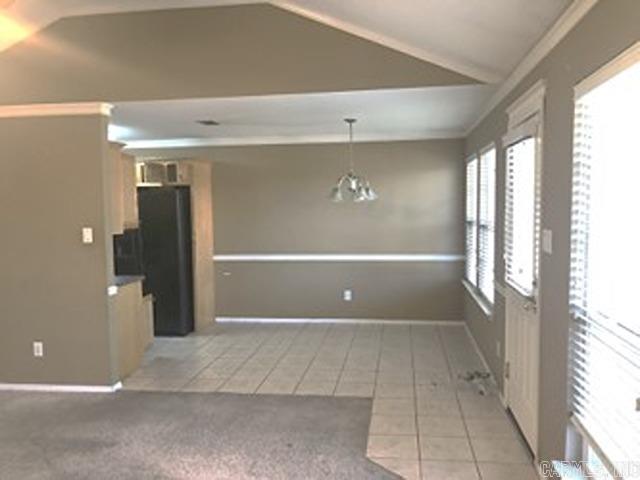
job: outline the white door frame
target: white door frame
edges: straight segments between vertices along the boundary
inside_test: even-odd
[[[540,416],[539,407],[541,345],[540,344],[540,296],[541,286],[540,263],[540,243],[541,227],[538,223],[535,230],[534,252],[536,285],[534,298],[527,298],[505,281],[505,374],[503,392],[505,404],[512,412],[533,452],[537,457],[539,421]],[[502,140],[504,150],[531,129],[531,118],[537,118],[535,129],[536,155],[535,161],[536,177],[536,209],[541,209],[541,189],[543,158],[543,122],[545,87],[544,81],[539,81],[507,109],[509,117],[509,131]],[[527,344],[531,347],[529,351],[532,356],[528,365],[523,366],[527,371],[525,375],[531,382],[528,386],[534,391],[533,406],[524,420],[529,425],[523,425],[517,416],[523,416],[521,412],[514,411],[521,407],[514,395],[515,381],[519,374],[512,369],[519,364],[514,359],[522,359],[518,355],[522,353],[514,346],[514,329],[516,334],[524,331],[528,334],[526,338]],[[529,330],[518,331],[517,327],[523,327],[513,322],[523,320],[534,324],[525,325]],[[522,389],[524,385],[518,385]]]

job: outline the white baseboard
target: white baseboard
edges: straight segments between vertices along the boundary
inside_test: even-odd
[[[16,384],[0,383],[0,391],[12,391],[35,392],[46,392],[69,393],[114,393],[122,388],[122,383],[120,382],[110,386],[96,386],[74,385],[35,384]]]
[[[483,367],[495,377],[495,372],[493,372],[488,363],[474,336],[473,335],[467,323],[468,322],[464,322],[464,326],[467,334],[476,352],[481,360]]]
[[[464,322],[464,326],[468,336],[470,340],[486,371],[491,373],[494,383],[495,383],[496,374],[490,367],[484,355],[471,331],[467,323],[468,322]],[[502,391],[499,392],[499,399],[506,410],[508,407],[506,400]]]
[[[277,318],[255,317],[216,317],[216,323],[252,323],[275,324],[299,324],[303,323],[322,324],[363,324],[404,325],[419,325],[442,326],[463,326],[466,322],[460,321],[432,320],[416,320],[400,319],[396,320],[386,319],[369,319],[347,318]]]

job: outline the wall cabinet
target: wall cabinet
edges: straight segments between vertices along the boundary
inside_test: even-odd
[[[137,228],[139,223],[138,216],[135,162],[135,158],[122,152],[122,145],[117,143],[110,143],[111,191],[111,230],[113,234],[121,234],[126,229],[133,228]]]

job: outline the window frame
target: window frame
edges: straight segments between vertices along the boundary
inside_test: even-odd
[[[477,286],[479,293],[485,301],[487,303],[492,306],[495,302],[495,277],[496,249],[497,187],[497,170],[498,150],[495,142],[491,142],[479,151],[478,157],[479,161],[478,188],[478,222],[477,229],[478,235],[477,262]],[[483,206],[489,202],[489,198],[483,198],[483,191],[482,187],[483,177],[483,157],[490,153],[493,150],[493,169],[488,178],[490,187],[493,191],[493,207],[490,216],[493,217],[484,221],[488,224],[484,225],[489,231],[492,245],[493,255],[491,259],[484,259],[482,255],[482,239],[481,235],[483,227]],[[480,276],[482,270],[481,266],[484,262],[491,270],[491,286],[494,298],[490,298],[482,288]]]
[[[475,174],[475,197],[474,233],[475,239],[473,252],[474,256],[474,279],[468,278],[468,271],[466,265],[463,285],[478,304],[490,320],[492,317],[492,313],[495,302],[495,290],[496,236],[497,230],[496,226],[497,210],[497,173],[498,147],[494,141],[468,156],[465,161],[465,172],[467,176],[465,183],[465,251],[468,260],[468,246],[467,242],[469,233],[469,192],[468,167],[472,162],[476,161]],[[482,221],[481,217],[482,207],[487,200],[482,198],[482,157],[494,150],[494,164],[493,173],[490,177],[493,189],[493,218],[491,222],[493,226],[493,247],[494,253],[493,258],[488,261],[483,259],[481,253],[481,235]],[[493,281],[494,299],[490,299],[481,288],[480,281],[481,264],[487,262],[493,269]]]
[[[476,288],[478,281],[478,225],[479,201],[479,193],[478,189],[479,181],[479,169],[480,163],[478,155],[474,153],[468,157],[465,162],[465,251],[466,259],[464,280],[473,288]],[[470,194],[469,189],[470,185],[469,176],[469,168],[473,162],[475,162],[474,185],[473,195],[474,201],[473,207],[474,211],[473,215],[469,214],[470,205],[469,207]],[[473,270],[474,278],[469,278],[469,250],[472,250]],[[474,229],[473,235],[474,239],[473,245],[470,249],[468,242],[469,238],[469,229],[472,224]]]
[[[624,52],[583,80],[574,87],[574,123],[576,120],[577,108],[584,97],[629,68],[640,63],[640,42],[638,42]],[[619,473],[614,462],[610,460],[599,444],[604,439],[596,439],[579,420],[576,414],[572,412],[570,419],[570,427],[574,428],[582,442],[582,460],[586,466],[589,459],[589,450],[593,452],[610,475],[616,478]],[[584,285],[575,288],[584,276],[584,272],[577,273],[573,271],[579,263],[584,264],[589,258],[585,259],[587,252],[572,252],[571,265],[571,288],[584,289]],[[581,312],[582,305],[571,298],[570,291],[569,307],[572,312],[572,328],[568,353],[571,358],[574,354],[571,344],[574,333],[574,325],[576,318],[583,315],[589,317],[587,311]],[[572,218],[571,222],[572,230],[572,243],[579,237],[585,235],[584,231],[576,232],[575,220],[574,216],[581,211],[582,207],[575,211],[580,200],[576,196],[576,188],[574,183],[572,195]],[[576,375],[572,365],[569,372],[569,389],[573,388]],[[576,141],[575,137],[576,131],[574,127],[574,148],[573,156],[574,167],[573,180],[575,183],[576,167]],[[640,408],[640,398],[636,398],[637,408]],[[571,400],[571,409],[576,408]]]

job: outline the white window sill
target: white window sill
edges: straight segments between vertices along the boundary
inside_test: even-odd
[[[486,300],[478,291],[476,287],[467,280],[463,278],[462,283],[463,285],[468,292],[476,302],[486,316],[488,320],[492,321],[493,317],[492,318],[493,310],[493,305]]]

